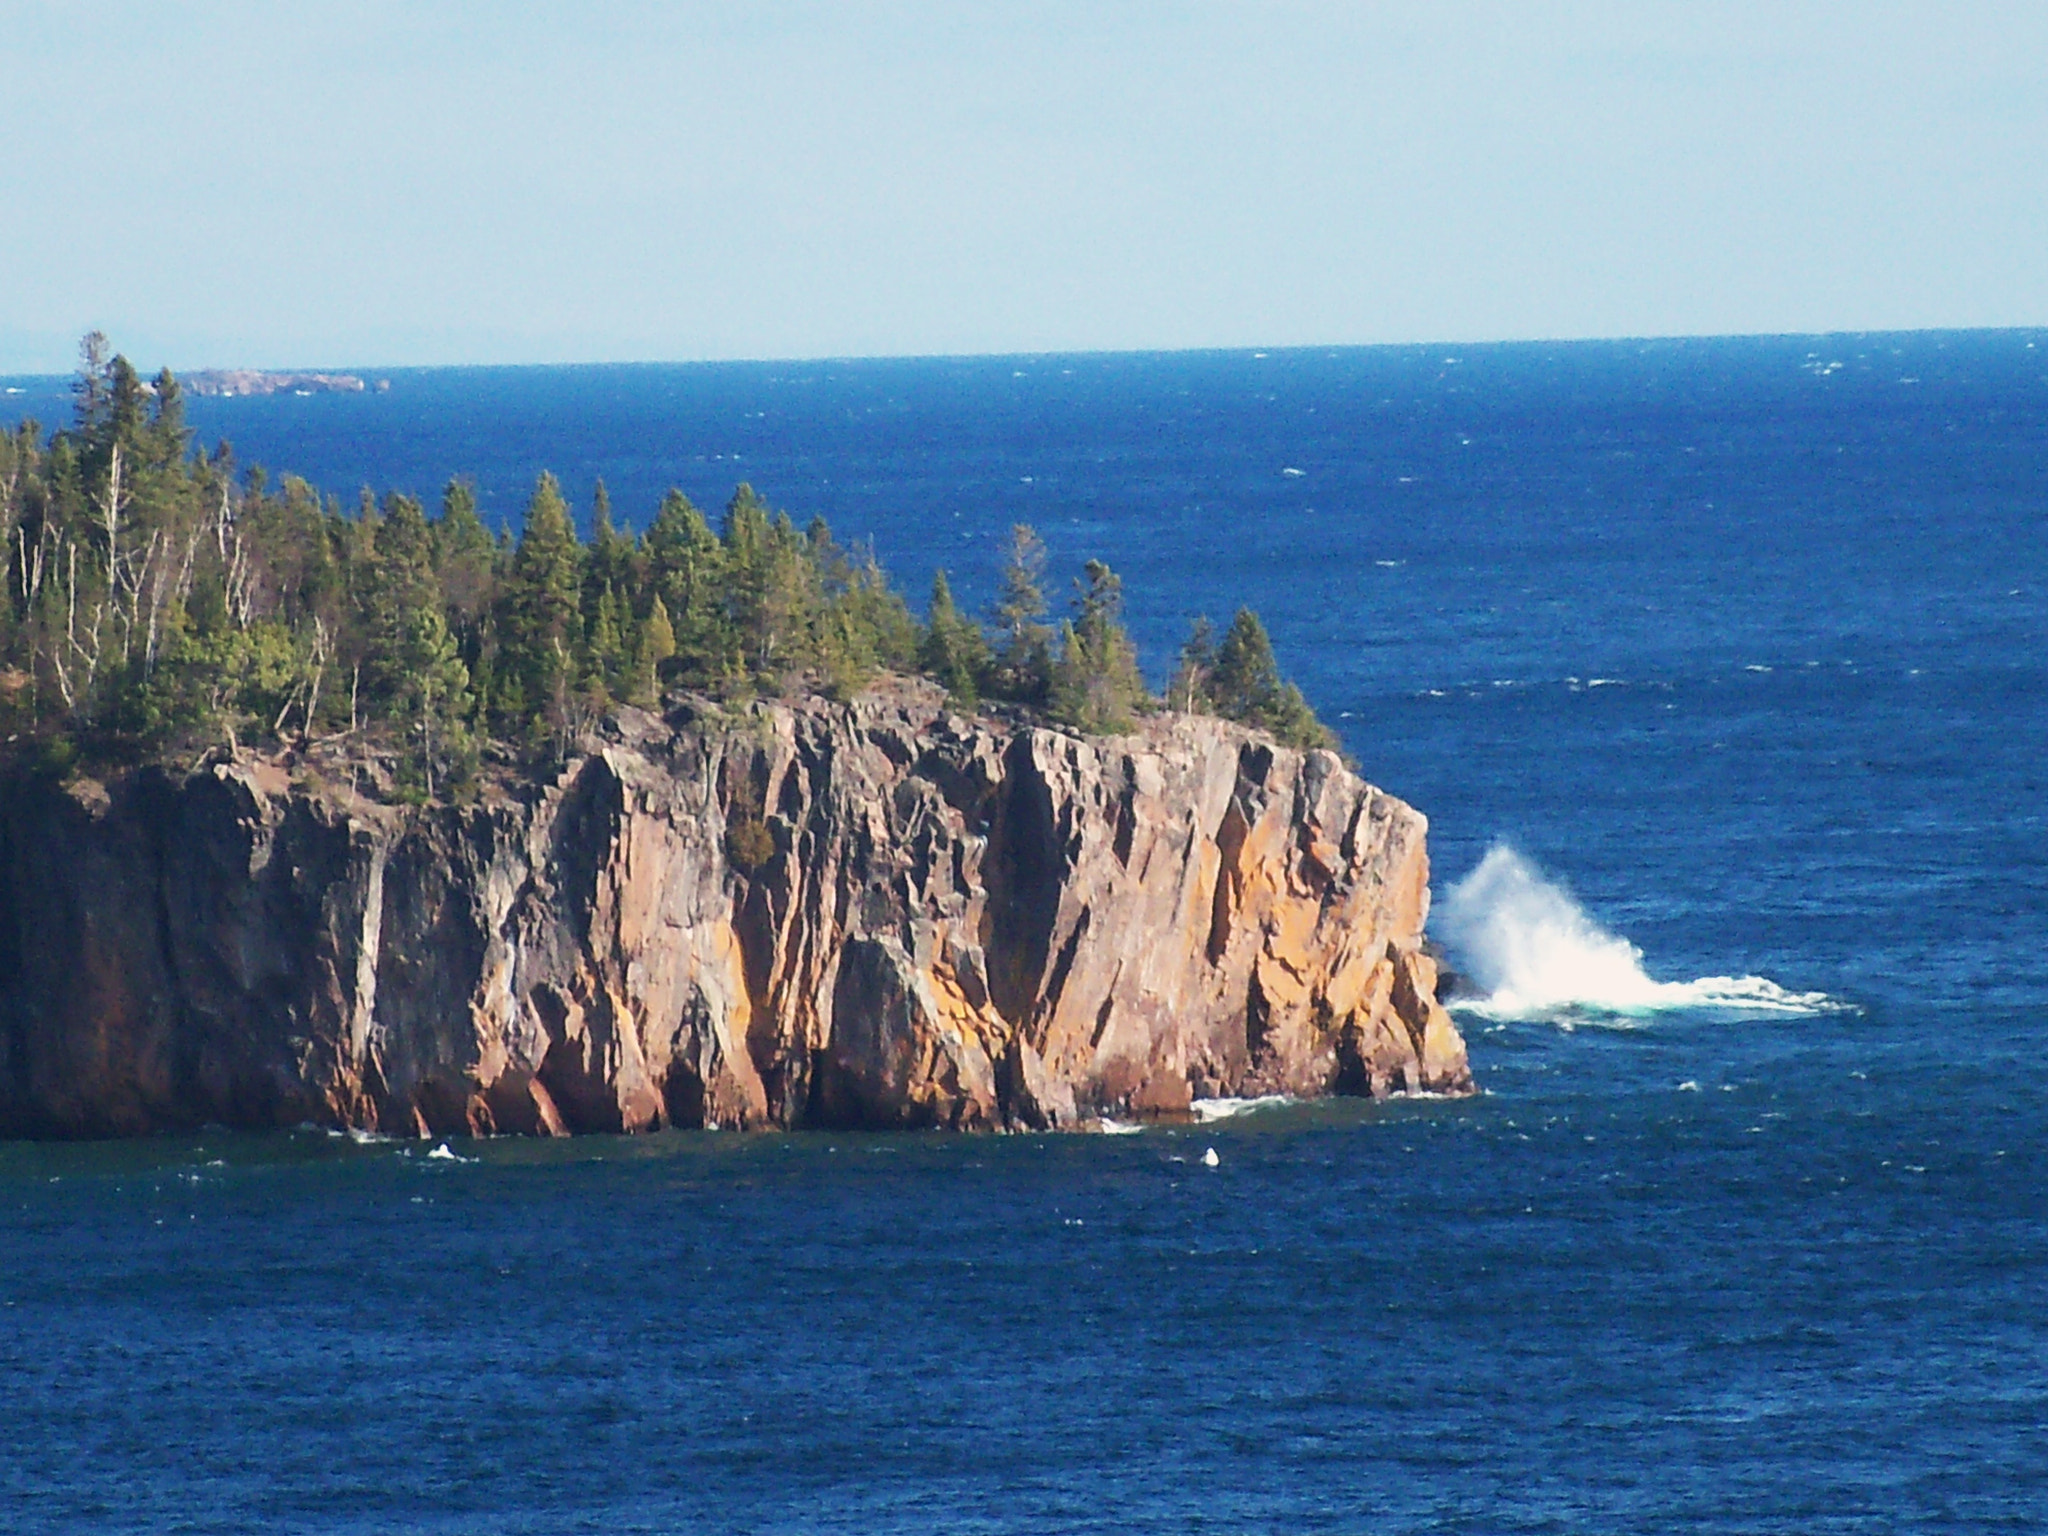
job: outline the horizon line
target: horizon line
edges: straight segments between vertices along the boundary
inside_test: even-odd
[[[1713,342],[2048,333],[2048,322],[2031,324],[1848,328],[1717,332],[1697,331],[1581,336],[1443,339],[1388,342],[1299,342],[1140,347],[1090,347],[944,352],[769,354],[730,357],[603,359],[568,361],[389,363],[204,364],[170,368],[175,377],[240,372],[264,374],[378,374],[580,368],[649,368],[749,366],[773,365],[1002,361],[1048,359],[1226,355],[1261,357],[1283,353],[1439,350],[1448,347],[1481,348],[1558,347]],[[0,379],[15,381],[67,380],[76,377],[76,369],[59,372],[0,373]]]

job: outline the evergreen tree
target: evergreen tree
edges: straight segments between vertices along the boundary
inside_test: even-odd
[[[1240,607],[1217,650],[1211,689],[1217,712],[1231,719],[1257,723],[1275,704],[1281,685],[1280,674],[1267,631],[1251,609]]]
[[[634,541],[615,527],[610,496],[604,481],[600,478],[596,483],[593,501],[592,532],[585,565],[585,602],[590,617],[594,619],[597,600],[608,587],[614,592],[615,600],[632,589],[634,576]]]
[[[520,725],[545,724],[558,729],[566,723],[570,696],[577,675],[576,651],[580,633],[581,549],[554,476],[542,473],[531,500],[499,605],[499,649],[495,669],[496,686],[502,690],[517,687]]]
[[[1087,732],[1119,733],[1131,729],[1136,713],[1151,704],[1137,665],[1135,647],[1121,623],[1121,582],[1104,562],[1086,561],[1084,578],[1076,583],[1076,614],[1062,630],[1062,653],[1052,676],[1051,707],[1056,720]]]
[[[741,482],[728,503],[722,528],[723,564],[721,631],[733,650],[718,670],[728,676],[768,674],[775,660],[777,600],[785,595],[779,588],[783,553],[769,510],[747,483]]]
[[[1217,714],[1268,730],[1285,744],[1301,748],[1336,748],[1336,737],[1318,720],[1295,685],[1283,681],[1264,625],[1249,608],[1240,608],[1218,648],[1211,687]]]
[[[716,534],[683,495],[672,491],[638,544],[615,526],[607,491],[598,485],[586,551],[551,476],[538,480],[520,538],[486,532],[469,485],[451,481],[433,522],[413,497],[366,490],[351,508],[297,479],[238,465],[228,447],[193,452],[178,380],[166,369],[149,384],[98,335],[83,345],[74,423],[45,442],[32,423],[0,435],[0,718],[22,751],[111,762],[188,753],[195,745],[354,731],[398,754],[402,792],[417,800],[457,794],[475,775],[480,729],[536,745],[545,731],[560,742],[614,698],[653,705],[668,682],[739,696],[758,688],[803,688],[846,699],[881,672],[924,670],[968,708],[984,693],[1042,707],[1081,730],[1123,730],[1149,703],[1121,615],[1121,585],[1106,565],[1091,561],[1058,637],[1046,625],[1043,546],[1027,526],[1013,528],[989,632],[959,610],[942,571],[920,626],[868,551],[843,548],[821,518],[802,531],[741,484]],[[1169,699],[1180,709],[1216,711],[1307,747],[1335,741],[1281,675],[1262,625],[1244,610],[1221,639],[1202,621],[1183,648]]]
[[[154,402],[148,435],[147,460],[152,468],[161,471],[180,465],[189,451],[191,435],[185,424],[182,388],[168,367],[159,370],[153,389]]]
[[[451,479],[444,488],[440,515],[433,529],[433,566],[443,592],[451,629],[466,646],[475,644],[495,586],[497,550],[478,513],[474,487],[464,479]]]
[[[954,601],[944,569],[935,571],[925,631],[918,658],[921,669],[941,684],[959,708],[971,711],[979,701],[979,680],[989,665],[989,649],[979,626],[960,613]]]
[[[106,335],[96,329],[83,336],[80,345],[80,364],[73,383],[74,407],[74,431],[82,441],[93,441],[105,425],[110,409],[109,372],[113,355]]]
[[[869,551],[855,556],[838,546],[823,518],[815,518],[792,567],[800,599],[787,618],[796,664],[815,669],[828,696],[845,699],[868,685],[878,671],[915,671],[922,637],[916,621]]]
[[[378,580],[382,583],[394,583],[438,595],[439,581],[435,569],[434,537],[420,501],[400,493],[393,493],[384,500],[381,521],[372,529]]]
[[[629,663],[624,631],[620,622],[618,602],[612,587],[608,582],[601,592],[586,635],[586,667],[585,684],[587,691],[609,697],[623,693],[627,686]]]
[[[439,602],[430,599],[407,609],[393,647],[401,668],[401,683],[383,713],[401,731],[400,786],[427,800],[465,791],[478,765],[476,745],[467,723],[471,712],[470,679]]]
[[[661,696],[661,676],[663,667],[676,654],[677,642],[667,609],[659,595],[653,599],[647,619],[640,627],[635,655],[635,679],[630,701],[648,706],[658,703]]]
[[[646,583],[662,601],[675,631],[677,670],[688,680],[706,684],[723,675],[731,647],[725,626],[720,589],[724,561],[722,546],[697,508],[678,490],[672,489],[665,497],[642,542],[641,553],[647,568]]]
[[[992,614],[996,657],[988,679],[988,691],[995,696],[1035,704],[1045,699],[1051,679],[1051,631],[1044,622],[1047,609],[1042,587],[1046,556],[1044,544],[1028,524],[1014,524],[1001,573],[999,593]]]

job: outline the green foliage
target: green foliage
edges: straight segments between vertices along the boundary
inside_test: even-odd
[[[1122,731],[1151,706],[1121,614],[1121,585],[1106,565],[1087,564],[1071,618],[1056,634],[1046,621],[1044,545],[1027,525],[1013,528],[988,629],[960,611],[941,571],[921,625],[866,550],[844,548],[821,519],[802,529],[742,484],[715,530],[680,491],[669,492],[640,539],[618,527],[600,483],[584,542],[555,480],[539,477],[518,538],[487,530],[470,483],[450,481],[434,517],[412,496],[363,493],[349,510],[295,477],[237,465],[229,448],[193,451],[179,383],[167,369],[148,382],[97,333],[83,342],[72,426],[46,439],[34,422],[0,434],[0,727],[49,762],[173,756],[225,744],[355,733],[396,755],[399,794],[423,802],[471,793],[485,741],[561,748],[615,701],[658,707],[665,688],[690,687],[730,701],[795,691],[847,699],[885,674],[924,671],[964,710],[989,697],[1042,710],[1078,730]],[[1204,629],[1186,647],[1168,702],[1248,720],[1301,745],[1331,740],[1296,691],[1279,678],[1263,628],[1245,612],[1220,642]],[[773,856],[770,829],[742,786],[729,819],[729,854],[745,870]]]
[[[472,705],[469,676],[439,604],[424,603],[409,610],[395,649],[403,664],[403,680],[385,702],[384,713],[402,742],[399,770],[400,787],[430,801],[440,794],[465,792],[474,777],[478,760],[477,745],[468,723]]]
[[[1062,650],[1051,676],[1050,705],[1054,719],[1088,733],[1119,733],[1131,730],[1136,715],[1152,705],[1138,667],[1134,644],[1121,623],[1121,582],[1106,564],[1092,559],[1085,564],[1084,577],[1076,582],[1075,617],[1062,628]]]
[[[997,652],[988,673],[987,691],[996,697],[1034,704],[1045,701],[1051,682],[1052,632],[1044,622],[1047,610],[1042,586],[1046,561],[1046,548],[1030,525],[1014,524],[1001,572],[999,593],[991,616]]]
[[[720,589],[724,550],[700,512],[678,489],[666,495],[642,543],[651,595],[662,599],[672,624],[681,663],[676,669],[680,681],[710,685],[723,675],[730,660],[722,632],[724,624]]]
[[[581,638],[581,550],[556,480],[543,472],[529,502],[509,576],[500,593],[497,608],[499,646],[494,672],[502,697],[492,701],[501,726],[558,732],[569,723]]]
[[[1285,744],[1304,749],[1337,748],[1336,736],[1318,719],[1296,686],[1282,679],[1265,626],[1249,608],[1240,608],[1219,645],[1209,650],[1207,620],[1201,620],[1183,653],[1182,673],[1176,676],[1176,703],[1184,686],[1189,697],[1188,706],[1265,729]]]
[[[775,850],[774,838],[764,819],[758,792],[750,776],[741,776],[734,784],[728,799],[725,847],[728,860],[742,872],[751,874],[773,857]]]
[[[1214,712],[1215,706],[1212,687],[1217,658],[1217,643],[1213,626],[1205,615],[1197,617],[1188,638],[1182,646],[1176,671],[1167,691],[1167,706],[1185,713]]]
[[[469,642],[480,636],[483,619],[489,608],[496,576],[496,547],[477,513],[474,489],[467,481],[452,479],[444,489],[441,514],[433,530],[433,563],[453,631]]]
[[[944,687],[957,707],[971,711],[979,701],[980,680],[990,665],[990,649],[979,625],[957,610],[944,569],[935,572],[925,631],[919,650],[918,667]]]
[[[634,544],[631,538],[619,531],[614,525],[609,491],[601,478],[595,485],[591,537],[586,564],[586,599],[593,600],[607,587],[620,591],[626,590],[633,580]]]
[[[659,697],[662,668],[676,655],[677,641],[666,606],[657,594],[652,600],[647,618],[639,628],[634,656],[633,685],[628,702],[651,704]]]

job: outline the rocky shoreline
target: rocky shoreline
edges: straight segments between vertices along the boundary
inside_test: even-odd
[[[473,806],[409,808],[361,797],[313,759],[226,753],[188,774],[142,769],[109,783],[12,771],[0,791],[0,1137],[131,1135],[212,1123],[251,1128],[312,1124],[399,1134],[559,1134],[681,1127],[1069,1128],[1107,1117],[1184,1115],[1198,1097],[1471,1091],[1464,1044],[1437,998],[1437,969],[1422,939],[1429,901],[1425,818],[1322,751],[1296,752],[1216,718],[1160,714],[1131,736],[1097,739],[948,709],[938,688],[898,681],[846,703],[677,704],[665,717],[622,709],[548,778],[500,784]]]

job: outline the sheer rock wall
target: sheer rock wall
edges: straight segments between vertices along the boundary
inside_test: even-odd
[[[636,1131],[661,1126],[1067,1127],[1105,1116],[1174,1115],[1199,1096],[1470,1090],[1464,1043],[1435,997],[1436,968],[1421,946],[1429,896],[1424,817],[1319,752],[1298,754],[1212,718],[1159,717],[1133,737],[1092,739],[949,714],[935,690],[903,684],[856,699],[655,717],[626,712],[552,779],[463,808],[383,807],[248,753],[180,778],[145,770],[108,787],[13,776],[0,785],[0,1136],[129,1134],[212,1122],[253,1127],[310,1123],[410,1134]]]

